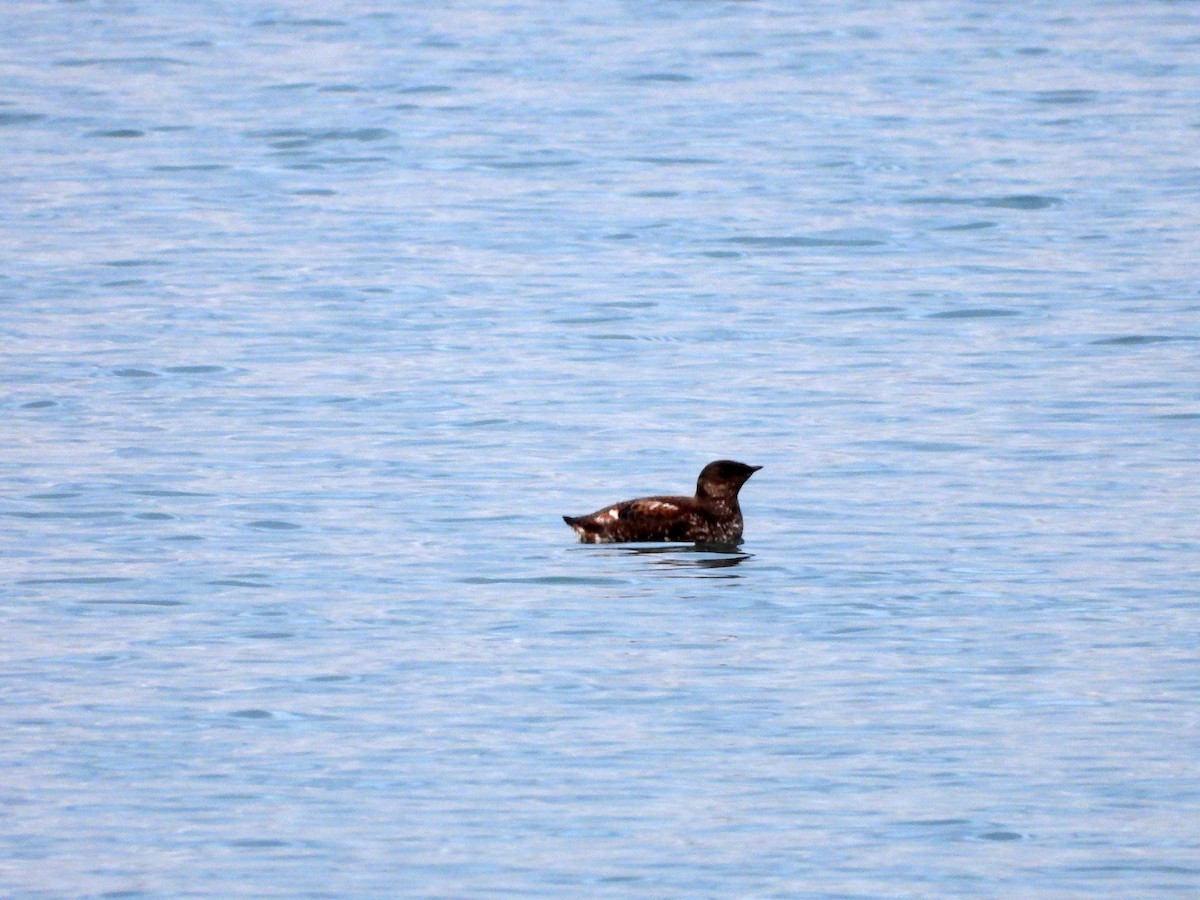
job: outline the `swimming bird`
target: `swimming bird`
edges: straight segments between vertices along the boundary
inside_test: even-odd
[[[752,474],[762,468],[730,460],[717,460],[706,465],[699,475],[694,496],[655,496],[633,499],[606,506],[591,514],[577,517],[563,516],[564,521],[576,532],[582,543],[612,543],[670,541],[731,545],[742,542],[743,520],[738,501],[739,491]]]

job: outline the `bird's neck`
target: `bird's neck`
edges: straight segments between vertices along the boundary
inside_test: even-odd
[[[697,502],[702,506],[715,512],[727,514],[740,512],[737,494],[727,495],[714,495],[698,490],[696,496]]]

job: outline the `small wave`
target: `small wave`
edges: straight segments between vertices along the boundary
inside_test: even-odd
[[[971,308],[943,311],[930,314],[926,318],[935,319],[968,319],[1010,317],[1021,315],[1018,311],[1010,309],[985,307],[983,308]]]
[[[1091,341],[1092,345],[1099,346],[1139,346],[1180,341],[1194,341],[1199,339],[1193,336],[1171,335],[1122,335]]]

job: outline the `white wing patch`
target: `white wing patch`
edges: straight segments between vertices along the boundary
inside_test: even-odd
[[[609,518],[615,520],[619,520],[619,512],[618,508],[614,507],[609,510],[607,514]]]
[[[662,501],[651,500],[646,502],[646,508],[649,510],[654,510],[663,509],[669,512],[673,512],[678,511],[678,507],[674,504],[662,502]]]

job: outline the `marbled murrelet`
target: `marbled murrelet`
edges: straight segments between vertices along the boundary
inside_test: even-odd
[[[743,520],[737,496],[742,486],[760,466],[751,466],[731,460],[718,460],[707,465],[698,476],[695,496],[653,496],[625,501],[607,506],[591,514],[577,517],[562,516],[584,543],[610,543],[672,541],[720,544],[736,544],[742,541]]]

